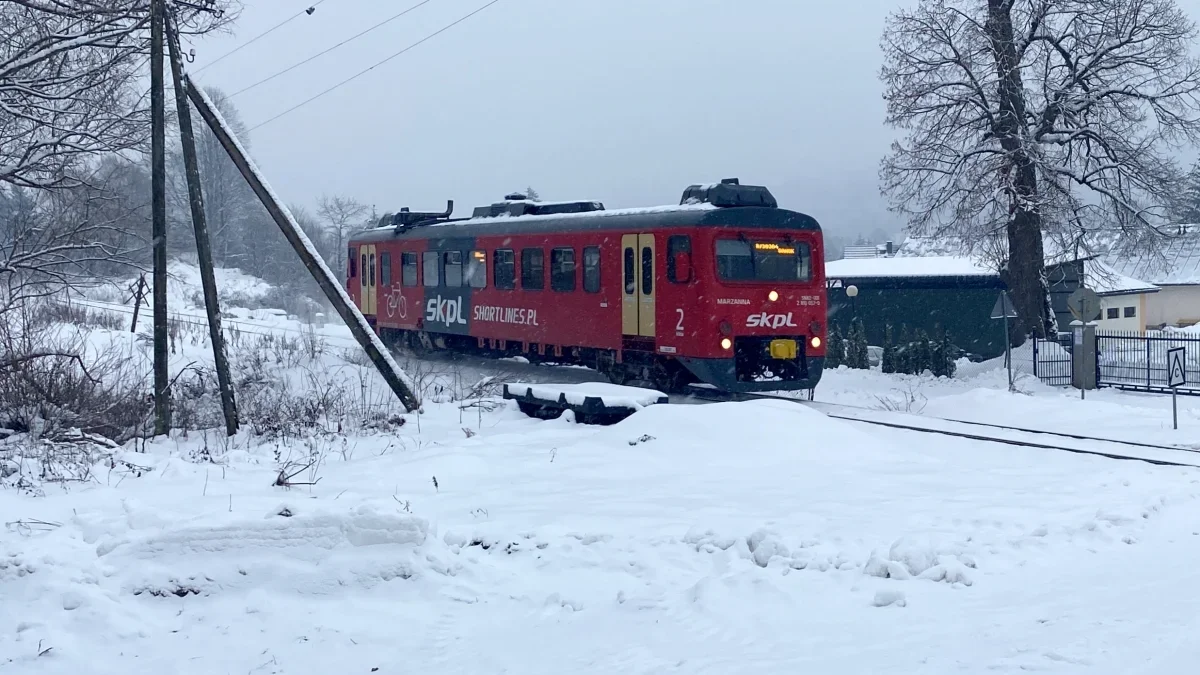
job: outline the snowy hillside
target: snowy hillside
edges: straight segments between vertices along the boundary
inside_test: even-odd
[[[247,428],[233,439],[194,428],[157,441],[106,448],[17,434],[0,443],[0,671],[33,675],[65,673],[659,673],[1191,672],[1200,653],[1191,637],[1200,627],[1189,589],[1197,582],[1199,470],[1120,461],[854,424],[787,401],[650,406],[612,427],[527,419],[484,378],[545,380],[549,369],[511,364],[400,361],[417,377],[426,401],[423,415],[405,415],[338,325],[312,326],[283,312],[230,307],[231,353]],[[1022,376],[1013,395],[995,362],[964,365],[955,379],[832,370],[817,391],[818,401],[1200,447],[1200,401],[1182,401],[1180,432],[1170,430],[1169,399],[1104,391],[1079,398]],[[128,330],[123,312],[120,327],[76,326],[92,345],[117,344],[130,362],[146,365],[149,344]],[[207,333],[201,325],[179,323],[173,358],[175,373],[205,368]],[[187,308],[181,285],[179,316],[202,322],[203,312]],[[211,412],[211,392],[181,398]],[[90,312],[122,312],[94,298]]]

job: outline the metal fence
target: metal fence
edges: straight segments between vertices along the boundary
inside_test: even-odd
[[[1052,339],[1033,338],[1033,367],[1035,376],[1048,385],[1057,386],[1070,386],[1072,382],[1072,333],[1060,333],[1056,338]]]
[[[1098,385],[1154,392],[1167,392],[1168,367],[1167,358],[1168,350],[1178,347],[1185,347],[1186,384],[1179,389],[1179,393],[1200,394],[1200,334],[1156,331],[1144,332],[1127,332],[1097,331]]]

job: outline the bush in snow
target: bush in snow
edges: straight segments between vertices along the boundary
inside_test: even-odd
[[[847,340],[847,348],[845,358],[845,365],[850,368],[859,369],[870,369],[868,344],[862,320],[854,320],[851,324],[851,328]]]
[[[32,303],[6,313],[0,324],[0,427],[17,433],[30,433],[36,438],[74,429],[123,442],[139,435],[150,411],[145,375],[116,343],[92,342],[94,332],[83,325],[75,326],[56,322],[65,315],[53,309],[53,303]]]
[[[932,343],[930,351],[931,357],[930,369],[933,375],[939,377],[953,377],[956,371],[956,362],[954,356],[957,350],[952,343],[947,332],[942,331],[942,335],[936,342]]]
[[[911,337],[907,324],[901,324],[897,345],[894,349],[894,356],[895,372],[900,373],[911,373],[912,354],[911,349]]]
[[[897,366],[896,351],[893,340],[893,328],[890,324],[885,327],[885,336],[881,361],[881,372],[890,374],[897,372]]]
[[[835,369],[842,365],[845,361],[846,355],[846,348],[845,339],[841,333],[840,329],[835,323],[831,328],[826,356],[825,368]]]

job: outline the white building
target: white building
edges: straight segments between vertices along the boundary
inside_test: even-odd
[[[1128,255],[1114,252],[1104,259],[1105,265],[1117,273],[1155,286],[1159,290],[1145,297],[1142,326],[1150,328],[1169,326],[1188,326],[1200,323],[1200,226],[1181,226],[1181,233],[1168,240],[1166,247],[1157,254]]]
[[[1089,259],[1084,262],[1085,277],[1084,284],[1096,292],[1101,297],[1101,316],[1098,322],[1098,328],[1110,331],[1145,331],[1147,327],[1147,316],[1149,308],[1154,304],[1151,298],[1157,295],[1161,289],[1155,285],[1120,274],[1104,263],[1095,259]]]

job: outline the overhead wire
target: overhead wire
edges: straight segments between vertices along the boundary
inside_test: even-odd
[[[197,74],[245,48],[250,45],[303,15],[311,15],[317,6],[323,4],[327,0],[317,0],[312,4],[271,28],[214,60],[195,70],[193,74]]]
[[[324,96],[396,58],[427,41],[480,13],[501,0],[491,0],[482,6],[438,30],[426,36],[384,59],[315,95],[252,127],[247,131],[253,131],[282,117]]]
[[[400,18],[433,0],[423,0],[399,13],[372,26],[363,31],[332,46],[310,57],[230,94],[230,98],[235,97],[300,67],[371,32]]]

